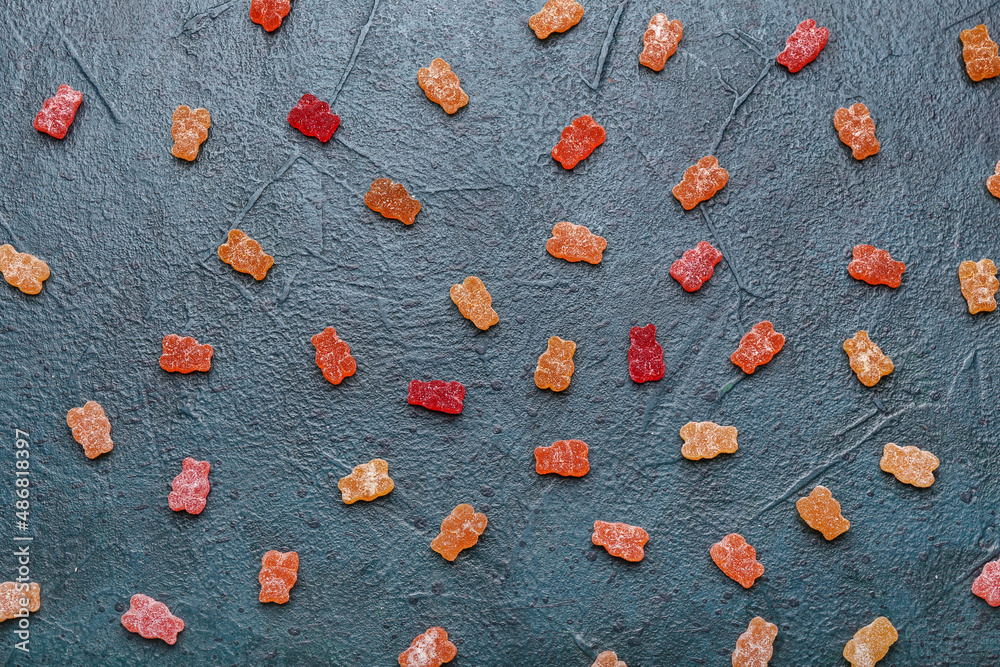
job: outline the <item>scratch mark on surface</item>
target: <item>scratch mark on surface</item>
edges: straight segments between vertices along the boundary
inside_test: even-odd
[[[297,275],[298,271],[297,270],[291,274],[286,282],[277,298],[277,302],[280,306],[287,298],[294,280]]]
[[[720,399],[727,393],[731,390],[741,381],[748,375],[742,373],[737,377],[728,383],[718,390],[718,398]]]
[[[186,34],[190,35],[196,33],[235,4],[235,0],[230,1],[210,8],[206,11],[195,15],[188,19],[183,25],[177,36]]]
[[[589,81],[580,73],[580,77],[588,87],[594,90],[598,89],[603,72],[606,60],[624,9],[629,0],[623,0],[619,5],[610,23],[603,43],[601,49],[593,82]]]
[[[954,378],[948,391],[947,400],[949,402],[962,375],[971,368],[972,364],[976,362],[978,350],[978,348],[974,348],[965,358],[958,372],[956,373]]]
[[[114,122],[119,125],[123,123],[117,113],[107,99],[102,89],[98,84],[93,76],[84,64],[75,48],[66,35],[58,26],[54,26],[57,32],[60,36],[71,58],[74,60],[81,72],[94,89],[97,95],[109,112]]]
[[[362,26],[356,43],[345,70],[332,98],[329,103],[332,108],[335,104],[344,85],[355,64],[358,55],[363,45],[363,43],[371,27],[377,9],[379,4],[379,0],[373,0],[372,8],[367,22]]]
[[[741,276],[733,258],[724,244],[707,213],[706,208],[702,205],[698,205],[700,210],[712,236],[718,244],[727,263],[740,289],[753,296],[760,297],[750,290]]]
[[[987,6],[980,9],[964,17],[957,20],[945,27],[946,30],[960,24],[978,15],[995,7],[1000,4],[1000,0],[996,0]]]
[[[247,213],[251,210],[265,190],[286,172],[300,156],[298,153],[293,153],[271,178],[266,181],[255,191],[237,217],[236,222],[237,224],[243,220]]]
[[[774,57],[765,53],[763,49],[765,48],[764,44],[744,31],[735,28],[723,32],[718,36],[728,35],[741,42],[760,56],[766,59],[770,59]]]
[[[740,95],[735,98],[729,115],[720,128],[717,136],[709,151],[710,155],[715,153],[723,138],[724,134],[728,127],[734,119],[739,109],[746,100],[767,75],[772,67],[772,60],[769,59],[765,64],[756,80]]]

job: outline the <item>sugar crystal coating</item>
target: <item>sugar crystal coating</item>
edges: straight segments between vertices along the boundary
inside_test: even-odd
[[[552,237],[546,241],[546,249],[552,256],[572,262],[584,261],[593,264],[599,264],[602,260],[604,251],[608,245],[605,238],[592,233],[586,226],[573,224],[567,221],[557,223],[553,228]]]
[[[410,196],[406,187],[387,178],[381,178],[374,181],[364,199],[365,204],[372,210],[381,214],[385,218],[398,220],[407,225],[412,225],[421,209],[421,203],[416,199]]]
[[[398,664],[402,667],[439,667],[455,658],[457,654],[457,648],[454,643],[448,640],[448,633],[442,627],[432,627],[412,641],[411,646],[398,657]]]
[[[619,660],[616,652],[608,650],[599,654],[591,667],[627,667],[626,662]]]
[[[317,365],[321,370],[325,379],[337,386],[346,378],[355,374],[357,367],[355,358],[351,355],[350,346],[337,335],[335,328],[329,327],[322,332],[313,336],[311,341],[316,350],[315,359]]]
[[[440,58],[435,58],[429,67],[419,68],[418,73],[418,83],[430,101],[440,105],[449,115],[453,114],[460,108],[468,104],[469,98],[461,87],[459,77],[452,71],[448,62]]]
[[[211,466],[208,461],[200,461],[188,456],[182,462],[182,471],[174,479],[172,483],[172,490],[168,496],[168,505],[172,511],[184,511],[194,515],[200,514],[204,509],[207,503],[207,497],[211,489],[210,483],[208,478]]]
[[[680,259],[673,262],[669,272],[672,277],[679,282],[684,290],[688,292],[694,292],[701,288],[713,275],[715,266],[723,258],[723,254],[706,241],[701,241],[692,249],[686,250]]]
[[[492,307],[492,298],[481,279],[475,276],[468,276],[462,283],[453,285],[450,290],[451,298],[463,316],[473,322],[475,326],[481,330],[485,330],[499,322],[499,316]]]
[[[338,487],[342,494],[342,501],[346,504],[353,504],[359,500],[372,501],[391,492],[395,484],[388,474],[388,463],[382,459],[374,459],[366,463],[354,467],[351,474],[340,479],[338,483]]]
[[[69,410],[66,418],[68,426],[72,429],[73,438],[83,447],[86,456],[91,459],[113,450],[113,443],[111,437],[111,425],[102,406],[95,401],[89,401],[82,407],[76,407]]]
[[[683,35],[683,27],[681,21],[677,20],[670,21],[664,13],[658,13],[651,18],[643,37],[643,49],[639,57],[639,63],[655,71],[661,71],[670,57],[675,54],[679,43]]]
[[[263,555],[261,568],[258,579],[261,587],[258,600],[263,603],[271,602],[282,604],[288,602],[290,591],[297,581],[297,572],[299,565],[299,557],[296,551],[282,552],[271,550]]]
[[[580,477],[586,475],[590,469],[588,457],[589,449],[587,444],[583,440],[572,439],[557,441],[547,447],[539,447],[534,450],[534,454],[536,461],[536,473],[541,474],[548,474],[553,473],[563,476]]]
[[[610,555],[621,558],[630,562],[640,562],[644,557],[644,546],[648,543],[649,537],[648,533],[640,527],[618,522],[608,522],[597,520],[594,524],[592,539],[594,545],[603,546]]]
[[[458,414],[462,412],[465,395],[465,387],[458,381],[451,382],[436,380],[427,382],[416,380],[412,380],[409,385],[407,401],[413,405],[418,405],[431,410],[444,412],[450,414]]]
[[[710,459],[722,453],[732,454],[738,450],[738,430],[733,426],[721,426],[713,422],[706,422],[689,422],[680,429],[680,435],[684,442],[681,452],[683,457],[690,460]]]
[[[39,583],[13,582],[2,582],[0,586],[0,622],[12,619],[19,616],[23,616],[23,610],[36,613],[40,607],[40,587]]]
[[[749,332],[741,338],[738,348],[730,357],[731,361],[742,369],[745,373],[752,374],[758,366],[768,363],[782,349],[786,338],[781,334],[775,331],[772,323],[765,320],[754,325]]]
[[[629,373],[632,380],[638,383],[661,380],[665,373],[665,365],[663,359],[663,349],[656,339],[656,326],[651,323],[643,327],[632,327],[630,331],[630,346],[628,352]]]
[[[974,581],[972,587],[973,594],[980,597],[993,607],[1000,606],[1000,560],[995,560],[985,564],[981,573]]]
[[[773,644],[778,632],[777,626],[758,616],[751,620],[746,631],[738,638],[735,649],[732,655],[732,667],[766,667],[773,654]]]
[[[578,117],[562,131],[560,140],[552,150],[552,157],[566,169],[571,170],[581,161],[588,157],[596,147],[600,146],[606,140],[606,133],[603,127],[598,124],[589,114]]]
[[[207,139],[211,121],[210,113],[204,108],[192,109],[186,105],[180,105],[175,110],[172,117],[171,135],[175,143],[171,151],[174,156],[191,162],[197,158],[201,144]]]
[[[0,245],[0,272],[8,283],[26,294],[33,295],[40,293],[43,281],[47,279],[50,274],[48,265],[43,261],[28,253],[19,253],[10,244]]]
[[[999,160],[995,166],[994,174],[987,178],[987,187],[989,192],[995,197],[1000,198],[1000,162]]]
[[[159,362],[162,369],[169,372],[189,373],[195,371],[206,372],[210,370],[212,357],[214,350],[210,344],[200,344],[192,337],[182,337],[175,334],[169,334],[164,336],[162,343],[162,353]]]
[[[818,484],[807,497],[800,498],[795,504],[802,519],[812,528],[822,533],[826,540],[832,540],[850,528],[850,522],[843,517],[840,504],[826,487]]]
[[[750,588],[758,577],[762,576],[766,568],[756,560],[756,551],[741,535],[733,533],[726,536],[719,542],[711,546],[710,555],[717,566],[728,576],[745,588]]]
[[[529,26],[539,39],[545,39],[554,32],[563,33],[579,23],[584,14],[584,7],[574,0],[548,0],[541,11],[529,18]]]
[[[890,374],[894,369],[893,363],[869,337],[867,331],[861,330],[852,337],[844,342],[843,349],[848,354],[851,368],[856,374],[859,380],[867,387],[875,386],[883,376]]]
[[[975,82],[1000,75],[1000,56],[998,56],[998,44],[989,37],[988,29],[985,25],[981,24],[971,29],[963,30],[960,34],[960,38],[963,44],[963,58],[965,62],[968,76]]]
[[[289,14],[290,10],[290,0],[251,0],[251,6],[249,15],[252,22],[259,24],[268,32],[276,30],[281,24],[283,18]]]
[[[454,561],[460,552],[477,544],[480,535],[485,531],[488,521],[485,514],[475,512],[473,506],[469,504],[460,504],[443,520],[439,534],[431,541],[431,548],[449,561]]]
[[[890,647],[898,638],[898,633],[890,621],[884,617],[878,617],[869,625],[862,628],[856,632],[854,636],[845,646],[842,656],[854,667],[872,667],[888,653]]]
[[[263,280],[274,263],[273,257],[264,252],[259,242],[251,238],[239,229],[232,229],[228,234],[227,242],[218,247],[218,255],[223,262],[232,266],[236,271],[252,275],[258,281]]]
[[[975,314],[981,312],[991,312],[995,310],[997,305],[995,295],[1000,287],[1000,282],[996,277],[997,269],[993,261],[987,258],[975,262],[967,260],[961,263],[958,270],[963,295],[966,300],[970,314]]]
[[[905,263],[893,260],[889,252],[870,245],[861,244],[855,246],[853,250],[853,258],[848,267],[849,274],[854,278],[872,285],[886,285],[893,288],[898,288],[901,283],[901,279],[906,267]]]
[[[177,634],[184,629],[184,621],[173,615],[165,604],[143,594],[136,594],[131,597],[130,608],[121,618],[122,625],[131,632],[136,633],[147,639],[161,639],[172,646],[177,640]]]
[[[851,148],[855,159],[862,160],[878,153],[880,149],[880,144],[875,135],[875,124],[870,115],[868,108],[863,103],[856,103],[849,108],[839,108],[834,115],[834,125],[842,142]]]
[[[800,23],[786,41],[786,47],[776,58],[777,62],[787,67],[790,73],[794,73],[799,71],[806,65],[815,60],[826,45],[829,38],[829,30],[824,27],[818,27],[814,19],[806,19]]]
[[[302,96],[297,104],[288,114],[287,121],[290,125],[307,136],[313,137],[325,143],[330,139],[339,127],[341,120],[339,116],[332,113],[329,104],[308,93]]]
[[[728,172],[720,166],[716,157],[711,155],[702,158],[694,165],[686,169],[681,182],[672,189],[672,193],[681,204],[685,210],[691,210],[700,203],[710,199],[727,184],[729,176]]]
[[[933,471],[937,469],[940,463],[939,459],[931,452],[912,446],[899,447],[893,443],[887,443],[884,447],[880,467],[883,471],[893,474],[898,481],[920,488],[930,487],[935,481]]]
[[[57,139],[63,139],[66,135],[75,118],[78,109],[83,99],[82,93],[63,83],[57,90],[56,95],[45,100],[41,109],[34,119],[33,126],[36,130],[43,132]]]
[[[550,389],[557,392],[565,390],[569,386],[574,370],[573,358],[576,348],[575,342],[553,336],[548,339],[547,349],[539,356],[534,375],[534,380],[537,387],[541,389]]]

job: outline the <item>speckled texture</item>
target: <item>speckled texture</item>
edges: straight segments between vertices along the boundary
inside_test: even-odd
[[[901,635],[882,665],[994,665],[1000,662],[1000,615],[968,590],[980,564],[1000,553],[996,366],[1000,313],[969,316],[957,282],[959,261],[1000,256],[997,201],[984,187],[1000,154],[996,125],[997,80],[973,84],[963,70],[958,32],[981,22],[1000,30],[1000,9],[988,2],[882,0],[653,3],[586,0],[587,14],[571,31],[539,42],[526,26],[541,0],[347,0],[298,0],[273,35],[248,20],[249,1],[62,2],[45,7],[17,0],[2,10],[3,120],[0,124],[0,240],[48,261],[52,275],[36,298],[0,284],[0,414],[5,478],[11,479],[14,426],[32,432],[34,572],[43,585],[42,609],[33,617],[32,662],[44,664],[288,664],[389,665],[428,626],[443,625],[460,650],[455,665],[589,665],[599,650],[612,649],[632,667],[726,664],[737,638],[755,614],[779,625],[772,666],[835,665],[854,631],[885,614]],[[136,591],[163,601],[187,624],[173,648],[126,632],[118,619]],[[428,547],[444,516],[461,501],[487,514],[490,524],[477,545],[449,564]],[[669,191],[687,167],[711,151],[732,175],[708,206],[685,213]],[[65,411],[90,399],[102,403],[113,424],[114,452],[89,462],[65,426]],[[904,486],[877,468],[884,442],[928,448],[942,460],[933,488]],[[549,230],[561,219],[585,225],[610,243],[601,265],[570,264],[545,253]],[[709,559],[709,546],[731,531],[742,533],[768,571],[749,591],[727,579]],[[853,527],[830,544],[798,518],[793,502],[819,482],[834,491]],[[679,427],[706,419],[739,427],[740,451],[711,461],[682,460]],[[172,513],[165,498],[184,456],[211,461],[212,492],[201,516]],[[832,128],[833,110],[860,100],[871,109],[883,150],[859,164]],[[636,385],[627,378],[628,327],[655,322],[668,369],[663,381]],[[300,577],[286,606],[257,602],[259,559],[269,548],[300,553]],[[568,122],[586,112],[607,128],[607,141],[571,173],[548,154]],[[747,378],[727,360],[743,332],[765,318],[789,339],[773,361]],[[412,228],[380,218],[361,201],[371,181],[385,175],[403,183],[424,205]],[[898,291],[854,281],[845,269],[857,242],[887,249],[908,268]],[[589,443],[591,472],[578,480],[536,475],[532,449],[568,437]],[[170,157],[170,114],[180,103],[211,110],[211,134],[193,164]],[[336,481],[373,456],[388,460],[396,489],[376,502],[342,505]],[[275,266],[261,284],[219,262],[215,249],[237,225],[275,256]],[[536,389],[531,371],[551,334],[578,342],[572,386],[560,394]],[[436,56],[450,61],[471,101],[451,118],[420,91],[415,72]],[[167,375],[156,364],[164,333],[190,335],[216,348],[209,374]],[[645,560],[630,565],[589,544],[594,519],[638,524],[650,532]],[[685,23],[680,49],[659,74],[638,65],[642,32],[658,10]],[[797,23],[810,16],[832,31],[818,60],[793,76],[772,61]],[[453,417],[406,404],[407,382],[413,378],[459,380],[469,387],[464,413]],[[62,82],[84,91],[84,102],[65,141],[32,130],[33,115]],[[284,117],[305,91],[329,102],[344,124],[326,146],[289,127]],[[871,390],[856,380],[840,344],[865,328],[897,368]],[[322,379],[309,338],[329,325],[350,344],[359,372],[337,387]],[[483,278],[502,320],[482,333],[449,302],[448,289],[471,273]],[[726,254],[711,281],[691,295],[667,274],[671,262],[702,239]],[[596,90],[591,88],[610,24],[622,9]],[[0,643],[18,665],[9,622]],[[2,529],[0,545],[9,554],[11,529]]]

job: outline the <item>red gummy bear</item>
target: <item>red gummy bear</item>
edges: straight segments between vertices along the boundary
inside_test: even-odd
[[[276,30],[281,24],[283,19],[290,11],[290,0],[251,0],[250,17],[253,22],[262,25],[266,31],[270,32]]]
[[[631,379],[635,382],[640,383],[659,380],[664,376],[665,368],[663,357],[663,350],[656,340],[656,326],[651,323],[643,327],[632,327],[630,331],[630,347],[628,352],[629,372]]]
[[[986,601],[990,606],[995,607],[1000,606],[1000,560],[996,560],[988,563],[984,566],[982,573],[973,581],[972,592]]]
[[[183,630],[185,625],[183,620],[171,614],[167,605],[143,594],[134,594],[130,601],[130,608],[121,618],[122,625],[131,632],[136,633],[147,639],[159,638],[171,645],[176,643],[178,633]]]
[[[706,241],[700,241],[695,248],[685,251],[682,257],[671,264],[669,273],[688,292],[695,292],[702,287],[704,283],[712,277],[715,265],[722,259],[723,254]]]
[[[350,346],[338,337],[336,331],[333,327],[328,327],[322,332],[313,336],[311,340],[316,349],[315,362],[322,371],[325,378],[334,385],[338,385],[345,378],[353,375],[356,371],[356,361],[350,353]]]
[[[901,283],[901,277],[905,270],[905,263],[893,260],[889,252],[870,245],[859,244],[853,248],[853,259],[848,266],[849,274],[854,278],[872,285],[886,285],[893,288],[898,288]]]
[[[797,72],[816,58],[828,43],[829,31],[826,27],[818,27],[814,19],[807,19],[799,24],[795,30],[787,39],[785,48],[776,58],[777,62],[787,67],[791,73]]]
[[[189,373],[195,371],[206,372],[210,370],[213,347],[208,344],[201,345],[192,337],[181,337],[175,334],[165,335],[162,342],[162,354],[159,360],[160,365],[165,371],[172,372]]]
[[[210,463],[206,461],[199,461],[191,457],[187,457],[182,462],[182,472],[173,479],[172,490],[168,496],[168,503],[171,510],[176,511],[184,510],[191,514],[199,514],[204,510],[211,487],[208,478],[210,470]]]
[[[536,473],[541,474],[547,474],[554,473],[563,476],[580,477],[586,475],[590,468],[588,458],[589,447],[583,440],[573,440],[560,440],[547,447],[539,447],[534,450],[534,454],[536,461]]]
[[[649,535],[643,528],[623,523],[598,521],[594,522],[594,532],[592,538],[593,544],[605,547],[609,554],[616,557],[620,557],[631,562],[641,561],[644,557],[644,545],[649,541]]]
[[[63,84],[59,86],[55,96],[46,100],[34,120],[33,127],[38,130],[58,139],[64,139],[74,119],[83,98],[82,93],[73,89],[69,85]]]
[[[451,414],[458,414],[462,412],[465,389],[461,383],[456,381],[448,382],[438,380],[426,382],[416,380],[412,380],[409,385],[407,402],[413,405],[419,405],[431,410],[440,411]]]
[[[340,117],[331,112],[329,104],[308,93],[302,96],[298,103],[289,113],[287,119],[289,124],[307,136],[315,137],[322,142],[327,142],[333,135],[338,128],[341,121]]]
[[[283,553],[272,549],[263,555],[261,568],[258,578],[261,588],[259,599],[261,603],[272,602],[283,604],[288,602],[290,591],[297,581],[297,572],[299,565],[299,558],[297,552],[293,551]]]
[[[756,550],[739,534],[733,533],[724,537],[720,542],[713,545],[710,550],[710,554],[714,562],[725,574],[746,588],[750,588],[758,577],[762,576],[765,570],[764,566],[756,560]]]
[[[585,115],[576,119],[562,131],[561,138],[552,151],[552,156],[567,170],[573,169],[578,163],[590,155],[594,149],[603,143],[606,138],[606,131],[589,115]]]
[[[786,338],[774,330],[773,324],[769,321],[763,321],[754,325],[750,331],[741,338],[738,348],[731,356],[731,361],[742,369],[745,373],[752,374],[758,366],[768,363],[782,348]]]
[[[457,648],[455,644],[448,640],[448,634],[446,630],[440,627],[432,627],[414,639],[409,648],[399,655],[398,660],[399,667],[439,667],[455,658],[457,654]]]

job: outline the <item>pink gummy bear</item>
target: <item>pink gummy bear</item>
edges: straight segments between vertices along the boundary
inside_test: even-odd
[[[670,268],[670,275],[679,282],[685,291],[690,292],[696,291],[702,287],[704,283],[712,277],[715,265],[722,259],[723,255],[709,243],[705,241],[700,241],[695,248],[685,251],[682,257],[674,262]]]
[[[984,567],[982,572],[974,581],[972,588],[972,592],[986,601],[991,606],[995,607],[1000,606],[1000,559],[987,563]]]
[[[191,514],[199,514],[204,510],[211,487],[208,478],[210,467],[210,463],[206,461],[199,461],[188,456],[182,462],[182,472],[173,479],[172,490],[168,496],[169,507],[174,511],[184,510]]]
[[[169,608],[164,604],[144,594],[134,594],[130,601],[130,608],[121,618],[122,625],[131,632],[138,633],[145,638],[149,639],[158,638],[171,645],[176,643],[178,633],[184,629],[184,621],[170,613]]]

